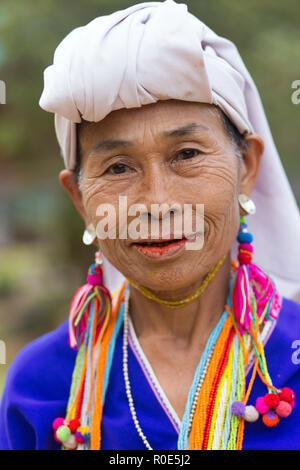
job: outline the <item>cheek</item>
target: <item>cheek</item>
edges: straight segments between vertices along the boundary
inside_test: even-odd
[[[218,163],[211,161],[201,167],[201,171],[199,171],[199,175],[188,182],[186,194],[186,200],[196,203],[203,204],[209,213],[219,215],[227,212],[227,211],[237,199],[238,193],[238,176],[237,171],[233,168],[228,168],[228,165],[220,165],[220,161]]]
[[[204,166],[197,182],[198,190],[198,200],[204,204],[204,214],[205,228],[207,236],[206,240],[210,243],[214,244],[233,239],[238,229],[239,219],[238,192],[239,194],[239,181],[238,166],[236,160],[230,159],[231,165],[229,165],[227,158],[218,158],[218,160],[213,159]],[[195,187],[192,191],[195,192]]]
[[[110,182],[104,184],[100,178],[84,178],[81,185],[83,205],[90,221],[94,224],[95,228],[99,222],[105,217],[111,221],[116,218],[114,214],[118,214],[118,200],[119,196],[113,186]]]
[[[128,216],[128,209],[130,206],[132,198],[126,196],[126,202],[119,197],[127,195],[116,190],[113,184],[102,184],[98,181],[86,182],[82,189],[84,205],[89,218],[96,230],[98,242],[103,253],[114,265],[121,266],[126,262],[127,256],[125,243],[126,239],[118,239],[119,235],[128,226],[133,216]]]
[[[102,202],[106,203],[113,199],[116,192],[113,187],[112,183],[105,183],[99,178],[83,178],[81,186],[84,206],[88,212],[98,204]]]
[[[124,268],[126,265],[126,257],[127,259],[126,253],[123,248],[122,245],[118,239],[106,239],[104,240],[99,240],[99,246],[105,257],[116,267],[122,272],[124,272]]]

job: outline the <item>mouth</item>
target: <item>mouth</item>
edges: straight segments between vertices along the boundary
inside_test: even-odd
[[[173,239],[164,240],[160,239],[154,242],[146,241],[133,242],[131,246],[139,251],[140,253],[149,258],[155,259],[159,259],[169,257],[174,255],[181,251],[184,247],[187,240],[187,238],[183,238]]]

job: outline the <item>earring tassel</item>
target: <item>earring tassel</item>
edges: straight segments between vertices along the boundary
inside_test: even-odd
[[[65,418],[56,418],[53,423],[54,436],[55,440],[63,445],[63,449],[75,449],[87,445],[90,440],[91,415],[93,404],[94,374],[93,370],[94,352],[98,348],[112,316],[112,300],[110,292],[103,284],[102,256],[100,252],[96,252],[96,263],[89,268],[86,284],[78,289],[71,302],[69,317],[69,346],[78,351],[72,378],[72,384]]]
[[[271,277],[258,265],[251,263],[253,250],[251,243],[253,239],[253,235],[246,230],[245,217],[241,217],[240,230],[236,240],[240,243],[238,255],[239,265],[235,267],[232,294],[232,304],[233,320],[239,332],[241,345],[249,335],[250,345],[253,349],[255,362],[247,393],[243,399],[239,399],[232,403],[231,409],[233,414],[240,419],[241,436],[243,431],[244,421],[255,422],[262,414],[262,422],[269,427],[273,427],[277,425],[280,419],[290,415],[294,405],[295,395],[292,389],[287,388],[279,389],[274,386],[268,370],[260,328],[267,320],[276,321],[282,305],[282,298]],[[267,393],[263,396],[257,398],[255,405],[246,405],[257,373],[267,388]],[[248,364],[248,354],[244,355],[244,365]]]
[[[277,289],[273,281],[263,269],[258,265],[251,263],[253,251],[253,247],[251,244],[253,237],[246,229],[247,225],[242,216],[240,232],[237,237],[239,244],[238,260],[240,264],[236,267],[233,281],[232,298],[232,308],[239,332],[242,335],[249,332],[252,312],[251,307],[255,298],[257,315],[260,321],[265,321],[268,319],[276,319],[281,307],[281,300]]]
[[[89,315],[92,309],[95,308],[97,315],[97,321],[95,337],[95,343],[98,344],[105,331],[111,315],[112,303],[110,292],[103,284],[103,274],[102,267],[98,264],[93,264],[89,269],[87,280],[87,284],[79,288],[73,298],[71,304],[69,318],[69,345],[74,349],[78,349],[78,346],[82,345],[87,327]]]

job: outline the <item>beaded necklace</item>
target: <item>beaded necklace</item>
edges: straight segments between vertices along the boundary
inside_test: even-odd
[[[210,360],[212,355],[215,342],[223,326],[227,316],[225,311],[212,333],[207,343],[201,359],[201,361],[197,369],[195,380],[197,384],[194,391],[191,392],[193,396],[189,414],[188,421],[184,417],[178,442],[178,446],[182,438],[182,434],[184,437],[184,432],[187,428],[187,433],[189,433],[192,425],[193,418],[200,389],[205,377]],[[148,450],[153,450],[142,430],[139,423],[136,413],[131,392],[128,369],[128,354],[127,350],[128,346],[128,317],[129,291],[125,300],[124,322],[123,339],[123,367],[125,386],[132,418],[138,433],[142,439],[145,445]],[[186,407],[189,408],[189,399]],[[197,378],[200,374],[200,378],[198,381]],[[185,416],[188,415],[186,411]]]
[[[171,308],[179,308],[190,303],[198,298],[203,292],[209,283],[213,278],[220,267],[223,263],[227,255],[228,254],[224,255],[210,271],[207,275],[204,280],[196,291],[182,299],[175,301],[170,301],[161,299],[155,295],[150,291],[143,286],[137,283],[131,279],[127,278],[128,281],[136,288],[146,297],[151,300],[155,301],[162,305],[165,305]]]

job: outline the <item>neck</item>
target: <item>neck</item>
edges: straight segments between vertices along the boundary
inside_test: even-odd
[[[230,251],[226,258],[214,277],[207,286],[202,294],[196,299],[190,303],[179,308],[174,309],[147,298],[133,286],[130,286],[130,296],[129,313],[137,336],[140,340],[149,342],[159,340],[183,349],[199,349],[199,344],[203,345],[206,341],[219,320],[224,310],[229,290],[231,267]],[[188,291],[165,291],[154,292],[154,294],[161,298],[171,300],[178,300],[195,291],[202,283],[207,273],[205,273],[202,279],[190,287]]]

